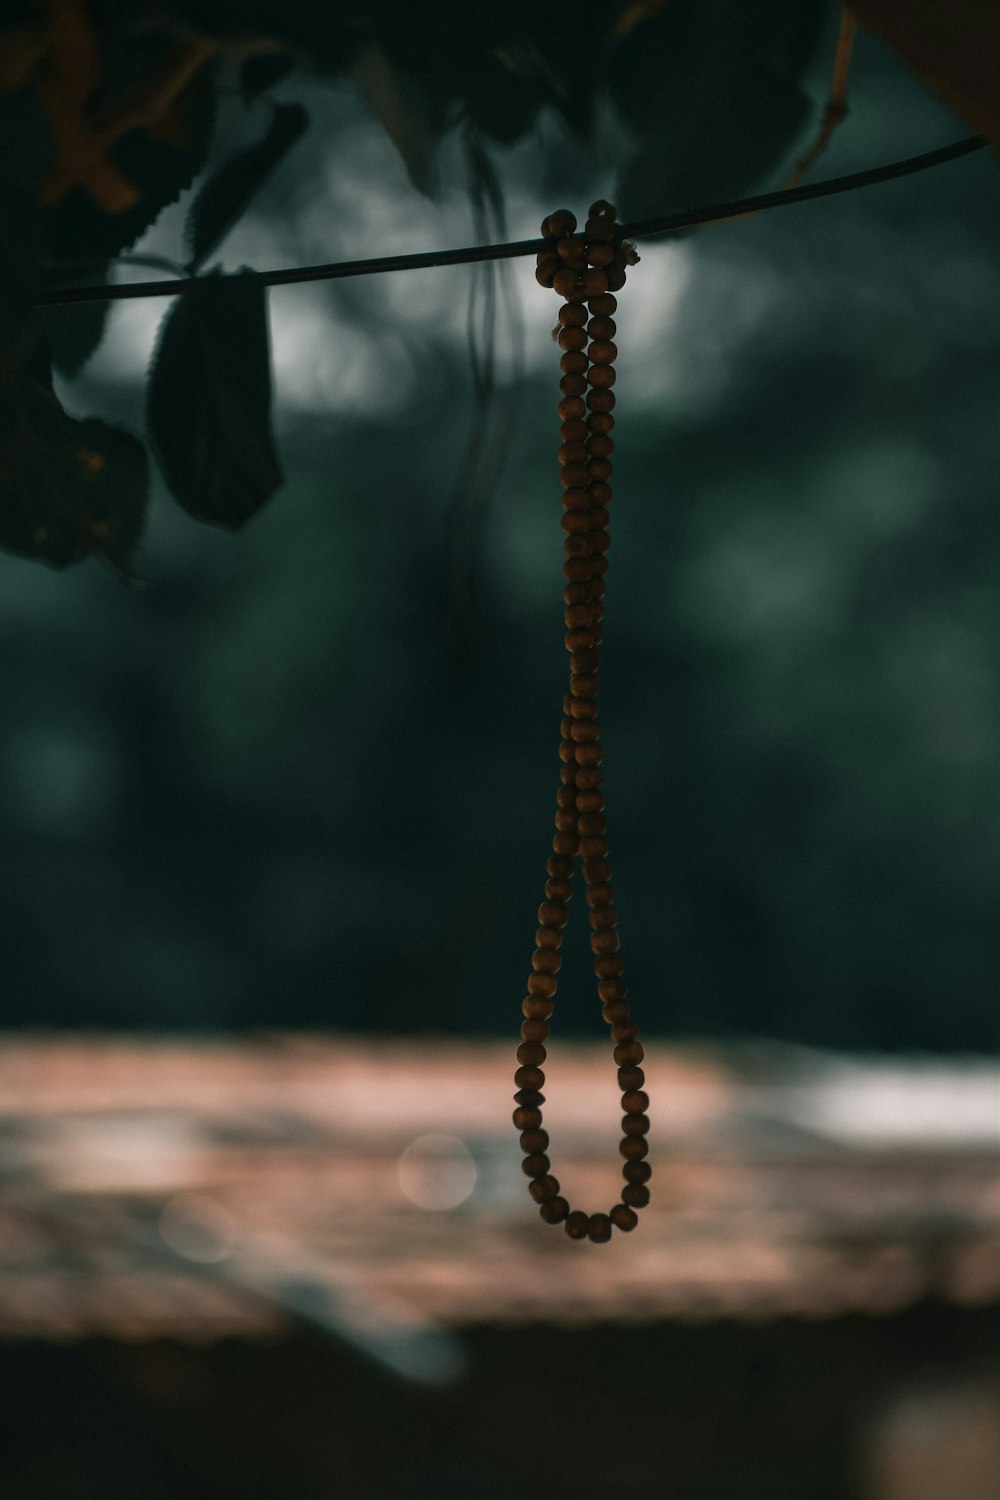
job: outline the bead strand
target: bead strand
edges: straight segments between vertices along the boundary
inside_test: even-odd
[[[638,259],[618,233],[613,206],[602,201],[592,206],[584,235],[576,235],[576,218],[566,210],[548,216],[541,229],[550,246],[538,259],[536,278],[565,298],[554,334],[562,351],[559,413],[562,425],[559,455],[563,492],[565,645],[570,655],[570,689],[563,702],[560,783],[545,902],[540,907],[518,1059],[515,1125],[519,1129],[529,1190],[546,1222],[563,1224],[570,1238],[606,1242],[615,1227],[627,1232],[637,1225],[637,1210],[649,1201],[646,1133],[649,1127],[640,1061],[643,1054],[626,1000],[606,832],[598,696],[607,561],[614,395],[614,291],[625,284],[625,267]],[[572,1211],[552,1173],[542,1115],[545,1049],[561,963],[561,940],[577,857],[581,862],[586,887],[594,967],[605,1020],[611,1029],[622,1097],[623,1188],[620,1200],[607,1214]]]

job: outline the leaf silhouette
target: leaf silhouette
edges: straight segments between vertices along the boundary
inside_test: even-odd
[[[251,518],[283,482],[272,433],[269,335],[265,285],[254,273],[245,270],[233,277],[212,273],[195,281],[179,298],[166,318],[150,377],[147,398],[147,424],[166,482],[180,505],[196,518],[234,530]]]
[[[94,419],[74,419],[64,411],[52,387],[48,352],[40,340],[28,358],[0,389],[0,547],[61,568],[94,553],[106,557],[122,574],[128,574],[142,529],[148,495],[148,460],[142,444],[128,432]]]
[[[302,135],[309,124],[309,115],[302,105],[292,103],[274,106],[271,124],[262,140],[229,160],[210,176],[193,203],[188,220],[187,231],[192,250],[192,266],[199,268],[230,231],[259,189]]]

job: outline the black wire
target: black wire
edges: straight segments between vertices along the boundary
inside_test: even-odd
[[[774,208],[849,191],[918,172],[978,151],[988,144],[986,138],[977,135],[915,157],[820,182],[624,225],[622,231],[625,238],[635,239],[676,232],[696,225],[733,219]],[[550,242],[540,238],[532,240],[261,272],[256,274],[265,285],[272,286],[522,257],[542,252]],[[179,295],[192,283],[190,278],[176,280],[54,289],[42,293],[36,301],[43,306],[78,302],[171,296]]]

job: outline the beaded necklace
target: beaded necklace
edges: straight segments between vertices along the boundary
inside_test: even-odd
[[[639,260],[631,243],[623,241],[614,206],[602,199],[591,206],[584,233],[577,235],[575,215],[563,209],[545,218],[540,233],[551,243],[538,258],[536,280],[564,298],[555,335],[562,350],[559,414],[562,424],[559,457],[563,490],[565,645],[570,654],[570,689],[563,701],[560,783],[544,902],[540,905],[517,1060],[514,1124],[518,1128],[529,1190],[545,1223],[562,1224],[571,1239],[607,1242],[614,1228],[631,1232],[649,1198],[648,1121],[641,1046],[627,1005],[607,842],[597,698],[607,561],[615,371],[615,293],[625,285],[626,267]],[[549,1137],[542,1124],[545,1047],[561,963],[561,946],[576,859],[581,860],[591,930],[590,941],[603,1017],[610,1027],[624,1114],[619,1152],[624,1159],[622,1199],[605,1214],[572,1210],[550,1170]]]

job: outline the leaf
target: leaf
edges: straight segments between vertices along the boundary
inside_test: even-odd
[[[188,217],[187,232],[192,251],[192,265],[196,270],[217,247],[244,212],[252,199],[308,127],[309,115],[302,105],[293,103],[274,106],[270,126],[263,139],[255,145],[233,157],[210,176],[193,203]]]
[[[94,301],[43,306],[38,311],[40,326],[52,352],[52,361],[59,373],[67,377],[77,374],[95,351],[102,338],[111,306],[110,301]],[[81,283],[81,277],[65,272],[50,272],[43,277],[45,290]],[[105,284],[106,266],[102,274],[86,278],[88,284]]]
[[[620,174],[619,198],[625,218],[645,217],[742,195],[770,172],[808,121],[811,104],[800,82],[827,9],[825,0],[773,0],[749,7],[744,0],[715,0],[711,4],[675,0],[633,24],[612,55],[609,82],[615,104],[640,139],[639,149]]]
[[[271,427],[271,383],[266,291],[263,281],[246,270],[238,275],[222,277],[217,272],[197,279],[179,298],[166,318],[151,372],[147,400],[147,424],[167,484],[179,503],[196,518],[234,530],[251,518],[283,482]]]
[[[369,105],[383,126],[399,153],[412,183],[421,193],[428,194],[432,159],[438,133],[436,115],[430,96],[411,75],[397,65],[378,42],[370,42],[361,49],[354,62],[354,75]]]
[[[975,131],[988,137],[995,151],[1000,151],[1000,9],[993,0],[906,0],[852,0],[851,8],[861,23],[876,33],[912,67]]]
[[[39,263],[42,248],[41,216],[35,191],[36,180],[53,155],[51,137],[37,98],[24,92],[0,98],[0,322],[0,372],[13,369],[33,343],[36,327],[35,301],[40,288]]]
[[[97,420],[72,418],[64,411],[52,388],[48,354],[41,340],[19,369],[0,389],[0,548],[62,568],[93,554],[102,555],[127,576],[142,531],[148,495],[148,460],[142,444],[130,433]]]

